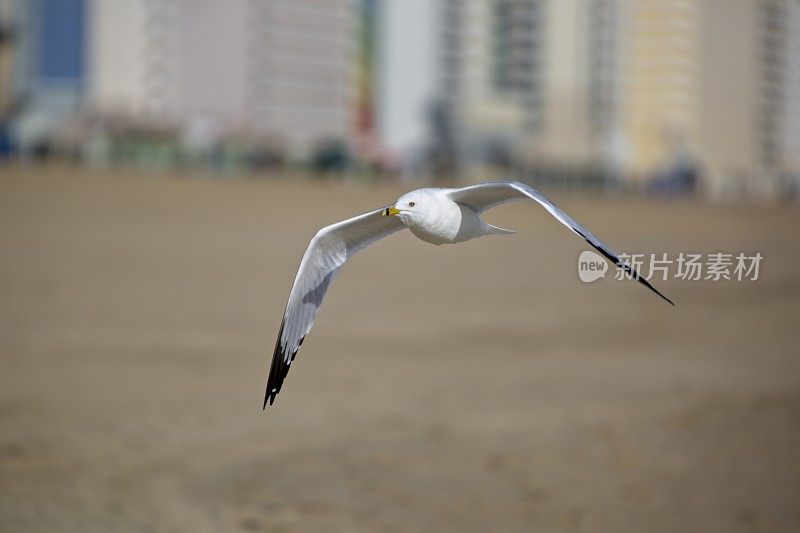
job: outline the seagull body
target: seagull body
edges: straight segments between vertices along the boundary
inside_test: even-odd
[[[400,197],[393,205],[378,209],[323,228],[312,238],[303,257],[291,290],[276,343],[264,398],[264,407],[274,402],[298,349],[314,324],[319,307],[334,276],[350,257],[370,244],[407,227],[418,239],[437,245],[458,243],[487,235],[513,234],[513,231],[492,226],[481,219],[480,214],[489,208],[512,201],[527,199],[539,203],[560,222],[584,239],[607,259],[671,304],[675,305],[626,263],[622,263],[614,251],[530,186],[517,182],[491,182],[460,188],[426,188],[412,191]]]
[[[513,234],[513,231],[497,228],[484,222],[477,211],[467,205],[455,202],[449,195],[450,189],[439,189],[427,188],[413,191],[401,197],[393,207],[386,208],[383,212],[384,216],[396,215],[400,220],[415,236],[424,241],[435,245],[459,243],[485,235],[498,234]]]

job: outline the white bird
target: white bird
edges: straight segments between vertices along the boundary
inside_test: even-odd
[[[486,224],[479,215],[489,208],[514,200],[529,199],[539,203],[560,222],[585,240],[606,258],[670,303],[675,305],[626,263],[621,263],[614,251],[530,186],[517,182],[489,182],[461,188],[425,188],[412,191],[400,197],[394,205],[369,212],[323,228],[312,238],[302,259],[291,290],[277,339],[267,384],[263,407],[274,402],[297,352],[314,323],[320,306],[331,281],[347,260],[357,252],[378,240],[407,227],[413,234],[422,240],[437,245],[461,242],[486,235],[511,234],[515,232]]]

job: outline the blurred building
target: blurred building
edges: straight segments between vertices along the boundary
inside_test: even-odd
[[[24,147],[33,147],[66,117],[76,113],[80,105],[85,71],[85,0],[0,0],[0,5],[6,30],[13,41],[9,45],[4,68],[9,71],[11,77],[5,90],[7,106],[13,107],[13,130],[17,143]]]
[[[443,131],[452,133],[461,170],[480,169],[485,164],[516,162],[510,166],[558,176],[597,174],[639,181],[669,177],[671,172],[703,174],[713,186],[769,187],[776,176],[798,178],[800,83],[800,3],[790,0],[436,0],[384,0],[381,21],[380,125],[386,144],[412,160],[425,156],[425,150]]]
[[[23,151],[31,151],[72,117],[87,118],[88,126],[66,129],[76,149],[91,145],[102,153],[104,119],[111,118],[118,135],[181,145],[168,150],[211,153],[228,139],[246,153],[253,139],[270,140],[303,161],[323,152],[323,160],[347,162],[344,152],[413,174],[466,177],[523,174],[562,183],[622,183],[672,188],[693,186],[700,177],[713,193],[800,190],[800,2],[794,0],[205,0],[0,0],[0,16],[8,38],[0,52],[0,69],[13,79],[0,85],[6,119]]]
[[[89,37],[92,44],[89,73],[89,102],[96,108],[156,113],[190,125],[195,130],[226,128],[280,137],[301,153],[321,139],[332,137],[344,139],[350,134],[354,56],[355,10],[348,0],[153,0],[89,0],[91,17]]]
[[[355,44],[356,6],[348,0],[77,0],[2,0],[21,37],[14,68],[15,91],[28,101],[18,125],[23,138],[35,138],[69,114],[110,115],[173,125],[199,143],[232,132],[275,137],[299,153],[307,152],[320,140],[334,138],[345,140],[351,133]]]
[[[428,119],[431,108],[442,91],[436,82],[440,66],[436,54],[440,48],[436,40],[440,36],[442,23],[436,13],[437,3],[429,0],[384,0],[379,3],[376,15],[377,39],[375,43],[377,58],[376,84],[377,88],[377,128],[379,138],[397,157],[406,161],[415,157],[431,142]]]
[[[8,5],[0,3],[0,109],[5,109],[10,103],[12,96],[11,78],[12,60],[12,54],[14,43],[14,33],[11,22],[10,10]]]
[[[492,151],[511,149],[535,129],[541,118],[540,6],[540,2],[500,2],[476,0],[384,0],[380,3],[378,29],[378,127],[382,139],[397,156],[417,166],[434,150],[455,152],[461,165],[474,163],[488,157]]]
[[[11,142],[10,129],[10,121],[14,105],[13,98],[13,92],[11,84],[12,76],[12,58],[14,42],[14,33],[12,27],[9,6],[0,2],[0,162],[6,160],[10,155],[13,149]]]
[[[621,101],[627,102],[626,137],[630,147],[630,169],[633,175],[646,176],[655,168],[667,166],[682,154],[689,154],[702,168],[710,186],[721,190],[732,187],[769,188],[784,176],[800,176],[800,166],[794,156],[800,149],[800,138],[795,134],[800,98],[800,79],[797,75],[800,3],[782,0],[685,0],[667,3],[638,1],[629,6],[630,40],[628,44],[628,92]]]
[[[783,68],[785,74],[783,84],[783,101],[784,117],[782,138],[784,139],[782,151],[785,164],[791,169],[800,169],[800,125],[800,4],[795,2],[788,4],[789,15],[782,20],[786,23],[784,35],[785,41],[783,45],[785,64]]]

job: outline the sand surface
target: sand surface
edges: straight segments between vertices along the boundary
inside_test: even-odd
[[[637,284],[606,280],[588,285],[578,281],[575,263],[583,243],[538,208],[522,204],[502,207],[486,218],[519,233],[442,248],[422,243],[405,231],[354,257],[333,284],[317,325],[305,343],[273,409],[260,411],[266,371],[291,280],[309,238],[320,226],[387,203],[404,189],[393,186],[109,174],[33,168],[0,170],[0,531],[155,531],[506,531],[769,532],[800,531],[800,208],[786,205],[712,206],[687,202],[659,202],[555,196],[558,204],[620,251],[760,251],[765,259],[757,282],[656,282],[678,305],[673,309]]]

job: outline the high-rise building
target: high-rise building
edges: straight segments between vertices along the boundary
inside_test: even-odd
[[[351,135],[354,123],[357,23],[355,4],[350,0],[249,0],[252,12],[248,16],[248,27],[253,36],[249,43],[246,103],[253,112],[252,125],[255,130],[267,133],[278,132],[286,135],[292,144],[309,145],[325,137],[334,137],[344,141]]]
[[[784,0],[762,0],[755,15],[757,27],[757,48],[760,78],[758,90],[760,94],[759,111],[759,134],[761,142],[759,157],[763,166],[769,169],[780,169],[788,166],[800,169],[798,154],[800,143],[798,136],[800,123],[800,2]]]
[[[701,7],[696,0],[677,0],[669,2],[655,2],[651,0],[640,0],[623,7],[624,25],[627,34],[622,37],[626,44],[620,50],[627,67],[622,73],[619,99],[623,106],[618,110],[623,114],[624,136],[628,147],[627,166],[628,173],[634,176],[645,176],[654,169],[666,164],[686,147],[697,146],[700,103],[701,71],[701,44],[700,36],[702,17]]]
[[[3,16],[6,27],[13,37],[13,46],[4,60],[11,77],[6,90],[16,109],[12,128],[18,145],[24,148],[33,147],[56,125],[66,117],[77,112],[82,101],[85,75],[85,0],[2,0]]]
[[[793,172],[800,172],[800,1],[786,4],[787,13],[785,19],[784,47],[783,120],[781,136],[782,140],[782,164]]]
[[[355,5],[348,0],[144,0],[87,0],[89,4],[89,33],[88,104],[94,109],[152,114],[182,123],[202,122],[217,127],[283,137],[289,146],[305,152],[316,142],[325,138],[347,139],[352,125],[353,81],[355,62]]]
[[[800,176],[798,161],[800,108],[800,3],[788,0],[564,0],[548,2],[547,27],[543,33],[551,58],[544,74],[544,120],[532,143],[532,153],[545,160],[594,165],[612,169],[626,179],[647,179],[667,171],[674,165],[690,165],[716,185],[760,188],[759,178],[768,183],[772,176]]]
[[[800,151],[800,136],[796,135],[800,114],[800,80],[798,76],[798,31],[800,27],[800,5],[790,0],[707,0],[701,3],[700,53],[698,78],[697,139],[689,146],[697,156],[713,186],[722,191],[733,188],[768,190],[781,180],[800,175],[800,162],[795,155]]]
[[[395,155],[407,161],[417,162],[431,155],[430,151],[439,152],[455,149],[462,164],[479,161],[496,148],[513,151],[540,122],[542,110],[541,87],[541,41],[538,36],[541,26],[541,0],[384,0],[379,5],[378,112],[380,137]]]
[[[379,139],[394,158],[406,165],[413,164],[431,142],[430,113],[436,101],[441,98],[442,92],[438,82],[442,41],[438,0],[382,0],[377,8],[376,21],[376,104],[377,108],[376,119]]]
[[[12,52],[14,44],[14,32],[12,21],[10,4],[6,1],[0,1],[0,121],[4,120],[11,105],[13,98],[13,92],[11,84],[11,74],[13,66],[13,57]]]
[[[453,93],[460,95],[455,108],[463,132],[462,137],[477,157],[503,157],[519,150],[520,146],[531,133],[538,131],[543,119],[543,63],[544,59],[542,30],[544,26],[541,0],[499,0],[495,2],[482,2],[478,0],[468,0],[462,3],[459,18],[455,19],[462,32],[460,54],[449,53],[460,56],[460,72]]]
[[[384,116],[406,134],[405,146],[439,135],[423,111],[440,106],[446,111],[461,163],[484,162],[498,146],[532,169],[563,168],[570,172],[602,172],[633,180],[645,180],[677,168],[711,178],[714,183],[749,182],[759,188],[759,178],[800,176],[800,3],[793,0],[465,0],[408,1],[385,0],[385,43],[383,98]],[[397,106],[398,98],[409,104]]]

